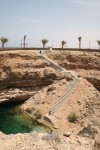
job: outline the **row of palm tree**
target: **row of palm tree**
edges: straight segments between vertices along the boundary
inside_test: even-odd
[[[46,39],[42,39],[41,41],[43,45],[43,48],[45,48],[45,46],[48,42],[48,40]],[[62,42],[61,40],[61,48],[63,48],[67,42],[63,40]]]
[[[4,48],[6,42],[7,43],[8,42],[8,38],[7,37],[3,37],[1,38],[0,39],[0,40],[2,44],[2,48]],[[46,39],[42,39],[41,41],[43,45],[43,48],[45,48],[45,47],[48,42],[48,40]],[[65,45],[67,48],[66,43],[68,43],[64,40],[62,40],[61,43],[61,48],[64,48]],[[79,49],[81,49],[81,41],[82,37],[80,37],[82,36],[78,37],[79,43]],[[25,49],[25,45],[28,45],[26,44],[25,43],[26,35],[24,35],[24,43],[23,44]],[[97,40],[98,46],[99,44],[99,50],[100,48],[100,40]]]
[[[46,39],[42,39],[41,41],[43,45],[43,49],[45,46],[48,42],[48,40]],[[62,41],[61,42],[61,48],[65,48],[63,47],[67,45],[64,44],[68,43],[64,40]],[[81,37],[78,38],[79,42],[79,50],[81,47]]]
[[[46,39],[42,39],[41,41],[43,45],[43,49],[45,46],[48,42],[48,40]],[[66,44],[67,43],[64,39],[62,42],[61,40],[61,47],[63,50],[64,46],[67,47]],[[81,49],[81,41],[82,37],[80,37],[82,36],[78,37],[79,43],[79,49]],[[99,50],[100,48],[100,40],[97,40],[98,46],[99,44]]]
[[[43,45],[43,49],[45,46],[48,42],[48,40],[46,39],[42,39],[41,41]],[[61,42],[61,48],[65,48],[63,47],[67,45],[64,44],[68,43],[64,40],[62,41]],[[81,47],[81,37],[78,38],[79,42],[79,50]]]
[[[42,39],[41,41],[43,45],[43,48],[45,48],[45,46],[48,42],[48,40],[46,39]],[[64,40],[62,40],[61,43],[61,48],[65,48],[63,47],[67,45],[64,44],[68,43]],[[79,50],[81,47],[81,37],[78,38],[79,42]]]
[[[2,48],[4,48],[6,42],[7,44],[8,40],[6,37],[2,37],[1,39],[0,37],[0,40],[2,44]],[[42,39],[41,41],[43,45],[43,48],[45,48],[45,46],[48,42],[48,40],[46,39]],[[62,42],[61,40],[62,49],[64,47],[67,42],[63,40]],[[24,34],[24,43],[23,44],[25,49],[25,47],[26,43],[25,45],[26,34],[25,36]]]

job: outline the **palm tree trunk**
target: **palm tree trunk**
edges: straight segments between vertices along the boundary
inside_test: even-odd
[[[23,47],[25,48],[25,40],[23,43]]]
[[[2,48],[4,48],[4,42],[2,42]]]
[[[81,41],[79,41],[79,49],[81,49]]]

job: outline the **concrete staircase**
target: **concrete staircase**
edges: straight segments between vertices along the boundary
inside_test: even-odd
[[[55,62],[49,58],[45,55],[42,55],[41,53],[41,57],[49,62],[50,65],[55,69],[61,71],[65,71],[65,69],[63,68]]]
[[[53,125],[54,123],[55,125],[56,119],[54,115],[61,107],[68,99],[69,95],[70,96],[77,86],[80,80],[80,77],[79,79],[76,73],[72,71],[68,71],[64,68],[63,68],[55,62],[49,58],[45,55],[41,54],[40,56],[44,59],[48,61],[48,62],[54,69],[64,72],[68,74],[69,73],[72,75],[73,79],[73,80],[69,85],[63,95],[58,99],[54,105],[49,111],[49,113],[44,116],[44,119],[49,122],[49,123]]]
[[[67,89],[64,94],[60,97],[54,105],[49,112],[49,114],[53,115],[57,110],[58,112],[58,110],[68,99],[68,98],[77,86],[80,80],[78,79],[80,78],[75,78],[69,85],[67,88]]]

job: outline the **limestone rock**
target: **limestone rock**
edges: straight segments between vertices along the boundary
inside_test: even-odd
[[[63,136],[68,137],[72,134],[71,133],[70,131],[65,131],[65,134],[64,132]]]
[[[95,139],[95,141],[94,145],[93,150],[100,150],[100,134],[98,134]]]

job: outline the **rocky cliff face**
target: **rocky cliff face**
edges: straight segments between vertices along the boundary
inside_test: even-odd
[[[32,52],[32,56],[30,52],[29,56],[28,54],[24,54],[24,52],[22,53],[6,53],[0,54],[0,60],[1,58],[0,65],[0,89],[3,89],[13,87],[33,87],[37,86],[48,85],[52,84],[55,80],[59,80],[63,78],[64,78],[64,76],[57,74],[54,69],[51,68],[46,61],[42,60],[36,56]]]
[[[17,51],[13,51],[11,52],[0,52],[0,91],[1,89],[0,96],[0,103],[17,102],[19,98],[20,102],[22,102],[29,99],[31,95],[31,91],[36,91],[36,87],[41,89],[41,87],[51,85],[56,81],[60,82],[59,81],[66,78],[66,80],[70,80],[71,78],[70,76],[70,78],[64,75],[63,73],[57,72],[52,68],[49,65],[46,61],[39,57],[33,52]],[[5,89],[7,89],[7,92],[5,92]],[[27,89],[30,89],[30,92],[29,90]],[[19,90],[16,90],[17,89]]]
[[[49,54],[48,56],[52,59],[56,61],[62,66],[68,70],[75,70],[81,77],[86,79],[91,83],[98,89],[100,89],[100,52],[95,52],[97,53],[93,52],[66,52],[68,51],[64,52],[65,51],[60,52],[60,53],[56,51],[56,52]]]

